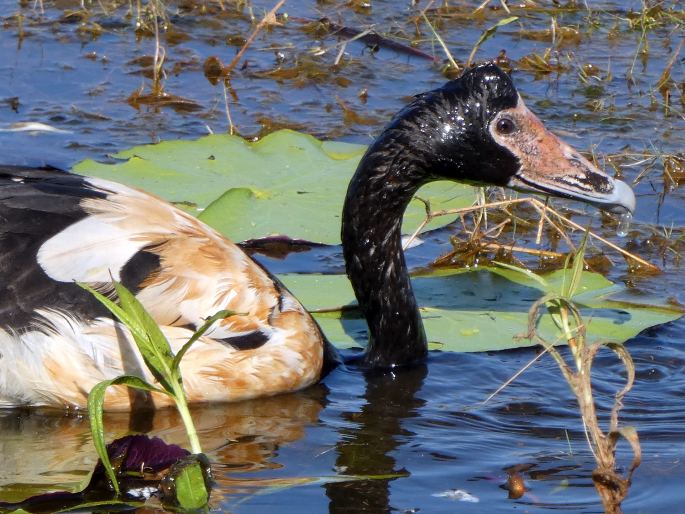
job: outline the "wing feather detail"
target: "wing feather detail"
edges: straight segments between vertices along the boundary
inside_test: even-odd
[[[125,374],[137,375],[151,383],[155,383],[127,329],[111,319],[103,318],[86,323],[58,310],[40,311],[41,320],[34,329],[18,334],[0,330],[0,344],[4,351],[0,359],[0,407],[14,407],[27,405],[38,406],[80,408],[85,407],[89,390],[101,381]],[[294,391],[312,384],[319,379],[323,356],[320,335],[308,319],[291,312],[286,314],[265,344],[256,349],[238,350],[204,335],[189,349],[181,363],[185,389],[190,403],[203,403],[236,401]],[[120,387],[108,390],[106,405],[107,410],[129,410],[132,400],[128,389]],[[177,352],[193,333],[188,328],[161,326],[173,350]],[[152,394],[155,407],[171,406],[171,400],[164,395]]]
[[[142,249],[159,256],[160,266],[139,284],[138,298],[161,325],[187,325],[200,326],[204,319],[223,308],[239,313],[213,328],[212,337],[224,338],[251,332],[266,324],[279,299],[279,294],[268,274],[244,254],[240,248],[190,215],[155,197],[131,188],[99,179],[88,179],[91,185],[107,195],[103,198],[86,198],[80,203],[88,216],[58,233],[43,244],[38,253],[38,261],[47,274],[55,280],[66,282],[77,281],[92,283],[108,282],[112,277],[119,280],[121,268]]]

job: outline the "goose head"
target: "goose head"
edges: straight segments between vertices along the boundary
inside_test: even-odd
[[[409,364],[426,356],[426,340],[420,316],[412,290],[401,246],[401,224],[404,210],[419,187],[433,180],[449,180],[484,185],[506,186],[517,190],[579,200],[612,211],[634,211],[635,196],[628,185],[609,176],[545,128],[541,121],[527,108],[508,74],[493,64],[484,64],[468,70],[460,77],[435,90],[419,95],[396,115],[363,156],[349,186],[343,211],[342,238],[346,269],[369,328],[369,343],[363,362],[372,367],[390,367]]]

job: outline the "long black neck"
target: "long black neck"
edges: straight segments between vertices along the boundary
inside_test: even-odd
[[[489,125],[500,110],[517,107],[518,95],[509,77],[494,64],[486,64],[469,69],[459,78],[436,90],[419,95],[394,118],[362,158],[348,189],[343,213],[342,238],[347,272],[369,327],[369,344],[364,360],[371,367],[390,367],[411,364],[425,358],[427,351],[426,336],[411,285],[401,245],[401,222],[407,205],[420,186],[437,178],[505,185],[521,166],[513,154],[495,141],[489,131]]]
[[[418,188],[428,181],[421,156],[412,153],[412,142],[404,140],[405,131],[386,130],[382,136],[370,147],[360,163],[348,189],[343,212],[342,229],[342,240],[347,273],[353,287],[361,309],[367,320],[369,331],[369,341],[363,364],[373,367],[385,368],[412,364],[425,358],[427,351],[426,338],[421,318],[413,292],[401,244],[401,227],[404,211]]]

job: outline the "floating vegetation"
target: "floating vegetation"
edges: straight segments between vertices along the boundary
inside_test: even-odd
[[[665,187],[670,191],[672,191],[685,183],[685,154],[681,153],[665,155],[663,160],[664,178]]]
[[[177,96],[163,91],[156,93],[147,93],[139,90],[132,93],[127,99],[128,104],[138,110],[143,106],[168,107],[173,109],[178,112],[193,112],[201,110],[202,106],[195,101]]]
[[[525,56],[518,60],[517,65],[518,69],[532,72],[537,75],[542,75],[554,73],[563,73],[569,70],[569,66],[560,62],[559,55],[550,48],[549,48],[541,54],[534,52]]]
[[[582,35],[578,28],[566,26],[558,26],[554,20],[552,28],[548,29],[528,30],[521,30],[519,33],[521,37],[535,41],[540,41],[552,43],[558,48],[573,45],[579,45],[582,41]]]

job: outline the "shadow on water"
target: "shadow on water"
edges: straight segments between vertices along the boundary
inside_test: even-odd
[[[597,512],[599,502],[590,477],[595,464],[588,450],[576,406],[551,359],[542,360],[488,404],[480,404],[487,395],[534,356],[534,350],[471,354],[432,353],[427,366],[390,373],[363,373],[356,369],[336,370],[322,383],[299,393],[234,404],[198,408],[193,411],[203,448],[213,464],[216,482],[210,506],[223,512],[244,513],[299,509],[315,512],[455,512],[506,512],[520,507],[532,513],[555,511]],[[630,344],[637,359],[640,380],[627,402],[623,422],[637,427],[642,439],[645,459],[624,507],[626,512],[648,511],[654,505],[673,507],[679,505],[678,494],[670,484],[684,473],[681,462],[682,403],[684,354],[675,344],[662,342],[682,330],[681,322],[650,331]],[[5,411],[0,416],[0,453],[3,459],[2,501],[17,501],[48,490],[76,490],[85,483],[96,460],[87,421],[83,416],[53,412]],[[187,446],[185,433],[175,411],[163,410],[152,413],[111,413],[105,419],[108,441],[128,433],[131,429],[148,431],[169,443]],[[610,404],[616,364],[606,355],[597,364],[597,399],[603,413]],[[509,498],[504,487],[513,469],[519,474],[527,491],[519,498]],[[458,490],[467,492],[475,502],[459,501]],[[630,462],[625,448],[619,452],[623,462]]]
[[[417,435],[406,427],[407,421],[418,417],[426,402],[418,394],[428,373],[427,365],[411,369],[382,373],[376,372],[342,371],[343,377],[357,381],[363,392],[345,409],[339,401],[331,414],[326,412],[330,391],[325,385],[318,385],[299,393],[234,404],[194,409],[193,414],[202,445],[212,462],[217,483],[212,496],[212,505],[248,512],[259,507],[259,496],[269,492],[276,494],[282,491],[323,481],[329,512],[388,512],[392,510],[391,483],[396,479],[409,477],[411,473],[392,455]],[[77,491],[84,487],[96,459],[91,441],[87,419],[78,416],[35,411],[7,411],[0,416],[1,448],[4,464],[13,469],[3,477],[3,500],[16,502],[49,490]],[[133,432],[146,433],[160,437],[168,443],[186,446],[185,435],[176,412],[168,409],[155,411],[139,410],[133,413],[107,413],[104,420],[109,440]],[[316,447],[307,443],[308,431],[325,421],[330,414],[343,426],[331,433],[331,427],[324,426],[327,435],[333,435],[335,439],[325,453],[330,457],[317,462]],[[289,455],[292,446],[304,445],[304,459],[316,462],[311,477],[298,477],[297,467],[306,465]],[[296,495],[286,502],[292,506],[298,503]],[[46,441],[60,441],[59,445],[46,444]]]
[[[84,487],[97,459],[92,441],[87,417],[79,414],[34,410],[8,410],[0,413],[0,453],[5,471],[1,476],[2,501],[15,502],[48,490],[64,490],[75,491]],[[270,461],[279,447],[304,438],[306,427],[316,422],[326,403],[326,386],[318,385],[299,393],[227,405],[209,406],[193,409],[192,414],[204,450],[216,465],[217,471],[246,472],[274,468]],[[187,447],[187,439],[180,417],[174,409],[165,409],[154,411],[139,410],[133,413],[106,413],[104,419],[107,441],[132,433],[145,433],[160,437],[167,443]]]

